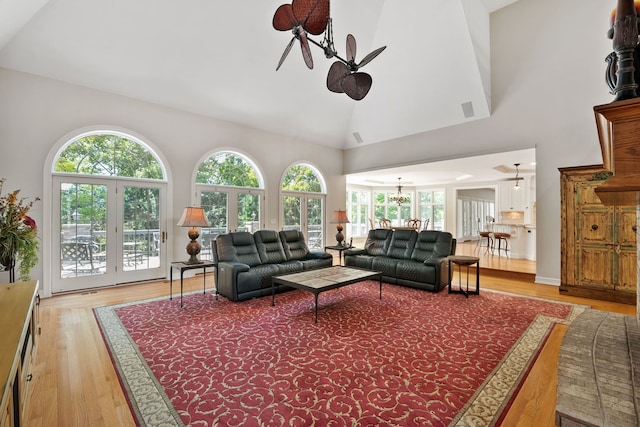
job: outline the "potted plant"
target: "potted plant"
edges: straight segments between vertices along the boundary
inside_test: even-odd
[[[30,279],[30,271],[38,262],[38,253],[39,241],[37,235],[37,224],[28,214],[33,205],[39,198],[29,201],[25,198],[18,198],[19,189],[5,195],[1,195],[5,180],[3,177],[0,181],[0,264],[7,270],[14,269],[17,260],[19,265],[18,278],[24,281]]]

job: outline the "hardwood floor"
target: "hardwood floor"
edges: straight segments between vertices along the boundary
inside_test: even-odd
[[[42,329],[33,371],[32,395],[26,413],[27,426],[45,426],[135,426],[122,390],[92,311],[94,307],[169,295],[169,283],[165,280],[154,282],[58,296],[42,300],[40,310]],[[509,426],[553,426],[556,396],[556,367],[559,348],[567,327],[557,326],[550,337],[518,394],[502,425]],[[534,284],[531,275],[511,274],[483,268],[490,265],[488,260],[481,261],[481,289],[493,289],[563,301],[589,305],[596,309],[635,315],[634,306],[559,295],[558,287]],[[185,291],[203,290],[202,275],[192,279],[185,279]],[[213,275],[207,275],[207,293],[213,288]],[[515,260],[498,260],[503,263],[521,264]]]

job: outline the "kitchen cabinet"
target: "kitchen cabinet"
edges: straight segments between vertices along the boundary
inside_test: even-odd
[[[562,254],[560,291],[572,295],[631,304],[636,304],[637,261],[636,246],[636,211],[634,206],[604,205],[596,193],[596,188],[602,185],[609,173],[601,166],[586,166],[584,167],[561,168],[561,249]]]
[[[498,186],[499,192],[499,200],[500,206],[498,207],[498,211],[524,211],[528,208],[529,200],[529,189],[525,178],[519,182],[518,190],[514,190],[515,181],[510,181],[502,183]]]

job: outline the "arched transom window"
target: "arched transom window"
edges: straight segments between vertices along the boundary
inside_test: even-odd
[[[261,186],[259,175],[253,165],[244,157],[232,152],[220,152],[212,155],[200,164],[196,177],[196,184],[202,184],[219,185],[254,188],[260,188]]]
[[[54,166],[54,172],[69,173],[98,176],[113,176],[143,179],[165,180],[165,175],[161,163],[156,157],[153,152],[140,142],[121,135],[110,133],[97,133],[80,137],[68,144],[57,157]]]

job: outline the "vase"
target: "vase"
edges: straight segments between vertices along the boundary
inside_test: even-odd
[[[16,252],[13,247],[8,248],[0,246],[0,263],[3,267],[4,271],[10,271],[10,282],[13,282],[15,279],[14,275],[14,271],[16,260]]]

